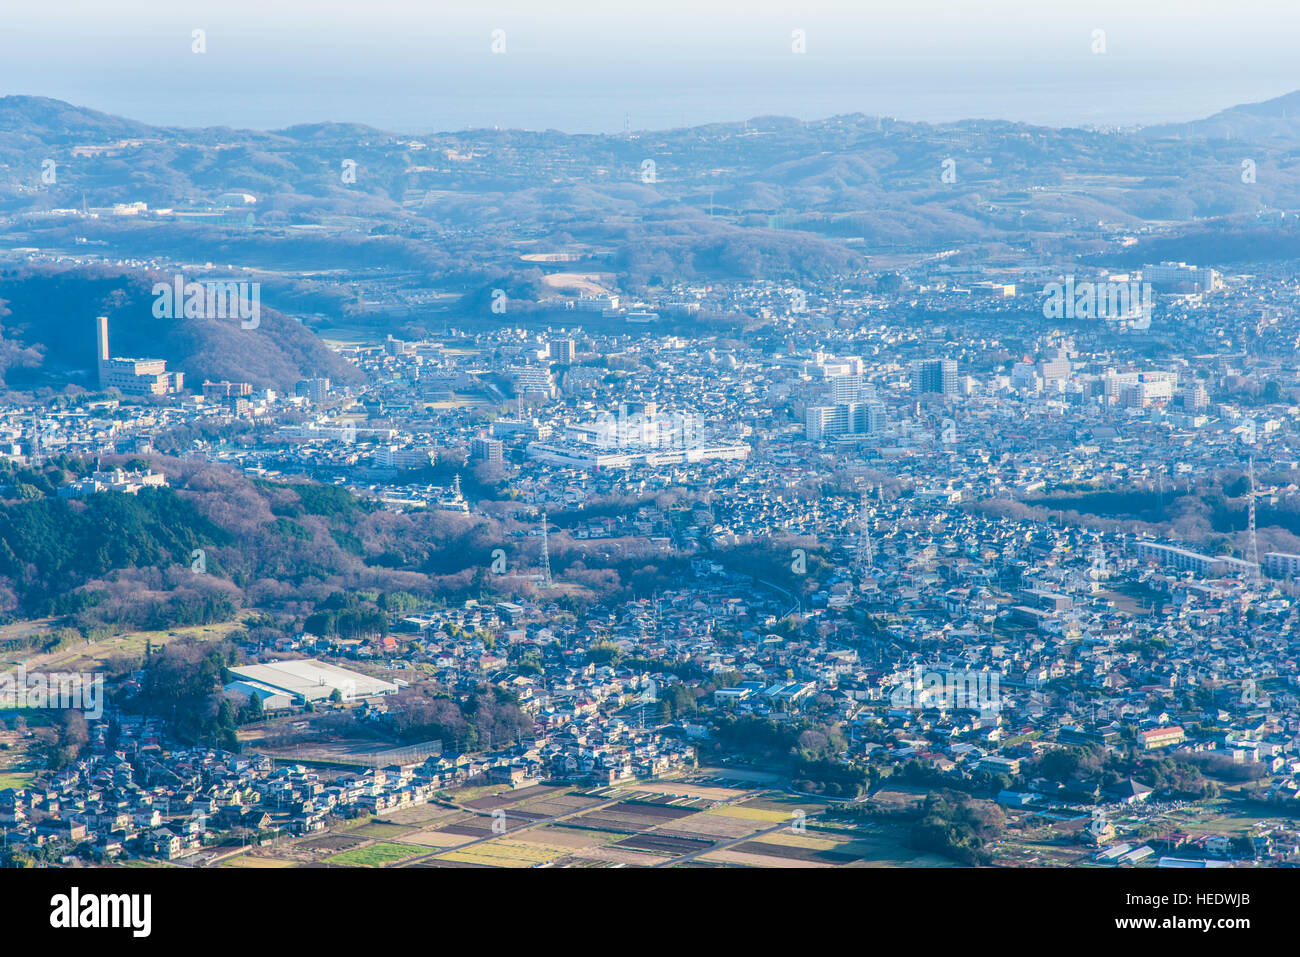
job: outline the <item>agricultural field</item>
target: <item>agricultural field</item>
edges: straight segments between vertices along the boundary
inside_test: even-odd
[[[266,857],[247,855],[233,857],[221,862],[220,867],[251,869],[263,869],[290,868],[294,866],[292,861]]]
[[[415,851],[410,847],[403,844],[379,842],[356,847],[324,859],[326,863],[338,866],[380,867],[392,864],[412,856]]]
[[[498,867],[790,867],[935,866],[951,862],[906,848],[903,829],[873,822],[833,820],[824,801],[772,789],[767,778],[738,779],[707,772],[669,779],[631,782],[596,788],[543,785],[514,789],[503,786],[478,787],[451,793],[452,806],[429,803],[340,824],[325,833],[247,852],[248,861],[223,866]]]
[[[42,766],[44,759],[41,749],[51,741],[54,733],[48,726],[51,720],[46,712],[25,708],[21,709],[0,709],[0,790],[29,787],[35,779],[38,768]]]

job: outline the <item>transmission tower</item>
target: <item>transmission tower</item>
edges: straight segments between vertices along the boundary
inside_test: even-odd
[[[1248,527],[1248,550],[1246,559],[1249,564],[1248,574],[1252,583],[1258,585],[1261,577],[1259,562],[1256,527],[1255,484],[1254,483],[1253,456],[1249,459]]]
[[[859,533],[858,564],[863,571],[874,566],[874,553],[869,526],[869,518],[868,491],[864,489],[860,493],[858,522],[859,526]]]
[[[541,586],[545,588],[553,587],[549,555],[547,512],[543,510],[541,514]]]

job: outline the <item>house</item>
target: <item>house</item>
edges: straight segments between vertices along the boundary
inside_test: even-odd
[[[87,839],[87,826],[83,821],[67,818],[52,818],[39,823],[36,828],[36,834],[68,842],[77,842]]]
[[[1154,750],[1182,743],[1187,739],[1183,727],[1176,725],[1164,726],[1138,732],[1138,741],[1145,750]]]
[[[148,833],[142,840],[142,849],[144,854],[169,860],[181,855],[183,842],[180,836],[169,830],[159,828]]]
[[[1019,775],[1020,771],[1021,759],[1017,757],[1006,757],[998,755],[990,755],[980,759],[978,766],[979,770],[986,770],[1011,776]]]
[[[537,776],[535,769],[522,764],[511,764],[509,765],[501,765],[491,768],[488,774],[489,781],[494,784],[509,784],[512,788],[524,786],[535,781]]]
[[[1003,789],[996,797],[996,803],[1010,807],[1025,807],[1040,799],[1041,795],[1031,792],[1017,792]]]

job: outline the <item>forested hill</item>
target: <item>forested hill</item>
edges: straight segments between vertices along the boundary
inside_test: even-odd
[[[526,568],[537,556],[516,541],[534,519],[472,517],[444,511],[393,513],[334,485],[249,479],[229,468],[204,461],[154,456],[147,461],[115,458],[104,463],[163,470],[170,486],[143,489],[136,495],[106,491],[83,498],[60,498],[58,490],[94,468],[92,462],[63,456],[35,468],[0,462],[0,621],[55,615],[88,634],[129,627],[157,628],[230,619],[241,613],[257,611],[291,627],[309,620],[324,633],[383,633],[388,626],[382,612],[446,599],[487,598],[506,586],[514,596],[535,594],[527,578],[507,582],[487,573],[492,550],[507,542],[513,561]],[[651,566],[653,546],[629,541],[611,565],[588,568],[579,545],[560,530],[551,539],[552,567],[565,575],[566,591],[551,597],[577,606],[595,596],[633,589],[649,594],[670,570]]]
[[[357,381],[359,374],[302,325],[263,305],[256,328],[244,328],[238,319],[155,318],[152,290],[154,281],[172,282],[172,276],[121,272],[108,267],[71,270],[31,269],[0,275],[0,382],[13,390],[48,385],[58,389],[69,382],[96,389],[95,316],[108,315],[112,355],[167,359],[168,367],[185,373],[188,387],[196,389],[204,379],[246,381],[256,386],[290,390],[299,378],[322,375],[342,383]]]
[[[983,119],[936,125],[854,114],[807,122],[780,117],[616,136],[497,130],[401,135],[348,124],[320,124],[277,131],[154,128],[37,97],[0,97],[0,215],[138,202],[157,208],[220,209],[231,193],[252,195],[256,231],[227,229],[196,240],[173,222],[84,223],[80,233],[134,255],[156,255],[180,240],[227,263],[242,252],[291,268],[357,267],[376,257],[444,286],[491,269],[521,269],[518,235],[546,236],[550,244],[599,250],[627,288],[654,283],[669,263],[680,278],[777,278],[838,273],[862,266],[864,256],[892,250],[941,250],[960,244],[1058,244],[1108,236],[1117,229],[1300,208],[1300,168],[1290,158],[1300,142],[1300,128],[1286,98],[1227,111],[1200,124],[1128,132],[1049,128]],[[67,224],[56,219],[31,222],[34,238],[66,240]],[[56,164],[56,182],[40,180],[44,159]],[[1252,161],[1253,177],[1242,178],[1242,157]],[[314,238],[302,226],[327,230]]]

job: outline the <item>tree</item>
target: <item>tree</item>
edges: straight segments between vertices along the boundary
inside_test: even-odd
[[[59,737],[61,743],[78,751],[89,742],[89,731],[88,724],[84,715],[81,711],[73,709],[65,709],[60,712],[60,720]]]
[[[229,698],[223,698],[218,708],[217,723],[220,728],[234,728],[237,724],[236,712],[232,702]]]
[[[1045,754],[1038,762],[1037,769],[1041,775],[1055,781],[1064,782],[1070,779],[1078,770],[1080,762],[1079,754],[1075,750],[1062,748],[1053,750]]]

